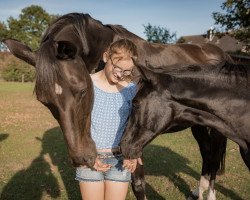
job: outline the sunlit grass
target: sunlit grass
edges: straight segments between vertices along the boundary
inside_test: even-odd
[[[74,168],[69,164],[66,149],[60,129],[57,123],[48,110],[42,104],[38,102],[33,94],[34,83],[14,83],[0,82],[0,187],[1,199],[27,200],[28,199],[36,200],[45,199],[80,199],[79,189],[77,183],[74,179]],[[145,148],[144,153],[145,159],[144,163],[147,185],[146,184],[148,199],[152,200],[159,199],[169,199],[174,200],[185,199],[189,192],[197,186],[200,175],[201,167],[201,159],[196,142],[192,136],[189,129],[181,132],[172,134],[161,135]],[[250,178],[249,173],[240,156],[237,145],[230,141],[228,143],[226,161],[226,174],[218,177],[216,186],[217,192],[217,199],[250,199]],[[135,199],[130,188],[127,199],[130,200]]]

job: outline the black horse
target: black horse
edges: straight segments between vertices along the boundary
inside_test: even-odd
[[[51,112],[60,125],[68,148],[69,155],[74,166],[84,165],[93,166],[96,155],[96,150],[95,145],[90,136],[90,116],[93,100],[93,88],[89,73],[93,72],[98,66],[102,58],[102,54],[112,42],[120,38],[128,38],[136,44],[139,50],[139,62],[142,66],[146,61],[153,70],[159,70],[157,66],[164,66],[166,70],[184,69],[188,66],[193,65],[220,65],[224,63],[225,55],[218,47],[209,44],[193,45],[188,44],[170,45],[155,44],[149,43],[118,25],[104,25],[99,21],[92,18],[87,14],[71,13],[58,18],[55,22],[50,25],[41,40],[40,48],[34,52],[26,45],[18,41],[10,39],[3,40],[4,42],[15,56],[36,67],[36,79],[35,92],[38,100],[46,106]],[[198,133],[200,130],[194,128],[193,132],[200,146],[201,151],[212,152],[204,146],[213,144],[213,138],[205,128],[203,131],[207,135],[203,138],[203,134]],[[145,194],[144,182],[138,185],[137,178],[143,176],[143,169],[141,165],[133,176],[133,187],[138,199]],[[211,174],[211,170],[218,169],[213,165],[206,167],[207,163],[213,163],[204,152],[202,153],[204,174]],[[215,166],[219,166],[224,157],[224,153],[219,153]],[[225,145],[215,147],[217,149],[225,149]],[[226,141],[224,136],[221,141]],[[220,151],[214,151],[215,154]]]
[[[167,66],[158,67],[154,72],[146,61],[144,65],[138,63],[137,65],[142,77],[139,83],[140,87],[133,101],[133,109],[128,122],[121,144],[122,153],[127,158],[139,158],[142,154],[142,149],[159,134],[172,131],[178,128],[186,128],[196,124],[213,128],[239,145],[241,155],[247,167],[250,171],[250,125],[249,121],[250,117],[250,80],[249,82],[250,67],[239,65],[232,63],[229,57],[225,56],[225,61],[218,65],[191,65],[183,67],[181,66],[169,69]]]

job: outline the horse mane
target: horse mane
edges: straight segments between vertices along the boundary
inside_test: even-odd
[[[215,76],[225,81],[225,82],[233,84],[233,82],[242,84],[244,83],[248,84],[249,72],[249,67],[245,65],[239,63],[235,63],[228,55],[226,55],[225,60],[217,64],[195,65],[196,64],[189,65],[182,67],[176,68],[176,69],[169,72],[165,72],[165,74],[168,74],[174,76],[185,76],[187,75],[191,77],[193,76],[194,72],[200,72],[202,75],[206,76]]]
[[[177,65],[169,66],[171,67],[161,66],[155,68],[148,63],[150,62],[145,61],[145,66],[137,63],[138,68],[140,72],[139,79],[137,85],[138,90],[147,84],[147,88],[151,84],[155,84],[159,81],[161,82],[168,79],[166,77],[173,78],[188,78],[193,79],[198,78],[206,80],[208,80],[203,77],[209,77],[207,78],[213,81],[209,84],[215,85],[218,84],[223,85],[224,88],[236,88],[240,91],[244,93],[245,89],[249,87],[249,66],[238,63],[233,62],[233,60],[227,54],[222,61],[216,65],[212,64],[203,64],[205,65],[197,64]]]
[[[122,25],[118,25],[106,24],[108,25],[104,25],[114,31],[115,33],[119,34],[120,33],[124,33],[122,32],[127,31]]]
[[[105,26],[113,31],[121,37],[123,36],[121,35],[125,35],[134,38],[141,39],[143,39],[133,33],[129,31],[121,25],[117,25],[107,24]]]
[[[242,85],[246,85],[246,87],[249,83],[249,67],[245,65],[237,63],[226,62],[225,65],[220,68],[219,73],[221,75],[225,78],[227,82],[231,83],[235,82]]]
[[[216,60],[217,62],[218,63],[210,62],[209,62],[205,64],[188,64],[190,63],[184,64],[186,63],[180,64],[174,64],[167,66],[161,65],[163,66],[152,66],[148,60],[145,60],[145,63],[143,64],[136,62],[136,65],[146,69],[154,73],[159,74],[180,75],[180,76],[185,73],[192,73],[194,72],[203,71],[207,73],[226,74],[230,74],[234,73],[236,76],[239,75],[246,77],[248,76],[248,72],[247,72],[249,68],[247,66],[240,63],[235,63],[229,55],[225,53],[225,54],[224,58],[220,60]]]

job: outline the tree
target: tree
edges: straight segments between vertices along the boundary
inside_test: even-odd
[[[170,43],[174,43],[176,40],[176,33],[170,33],[170,31],[169,29],[158,26],[152,26],[149,22],[148,25],[143,25],[145,29],[144,33],[146,34],[147,40],[147,41],[157,43],[163,43],[165,44]]]
[[[0,29],[0,38],[0,39],[7,38],[11,38],[19,40],[23,42],[27,45],[34,49],[38,48],[40,41],[41,36],[44,31],[51,21],[57,17],[57,16],[53,15],[49,15],[42,7],[36,5],[32,5],[23,9],[22,8],[21,14],[20,14],[18,19],[14,19],[13,17],[9,17],[7,20],[7,26],[3,23],[2,23],[0,23],[0,28],[1,28],[1,24],[2,24],[3,28],[4,29]]]
[[[249,0],[227,0],[222,4],[221,8],[227,12],[225,14],[217,12],[213,12],[213,17],[215,21],[215,24],[222,25],[220,26],[226,30],[230,34],[237,39],[245,44],[246,44],[246,48],[249,53],[250,47],[250,4]]]
[[[5,44],[1,42],[1,38],[2,34],[3,36],[7,35],[7,28],[5,24],[6,23],[0,22],[0,52],[1,50],[4,51],[7,49],[6,45],[3,45]]]

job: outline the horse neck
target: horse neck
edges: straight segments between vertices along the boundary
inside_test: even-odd
[[[225,67],[218,67],[212,66],[197,72],[188,71],[177,74],[171,74],[170,82],[166,84],[173,98],[182,104],[189,107],[198,107],[205,111],[213,111],[218,112],[218,107],[226,109],[226,104],[221,102],[231,103],[234,100],[250,99],[249,90],[249,83],[247,77],[236,74],[228,74],[227,75],[228,71],[224,72],[220,71]]]

